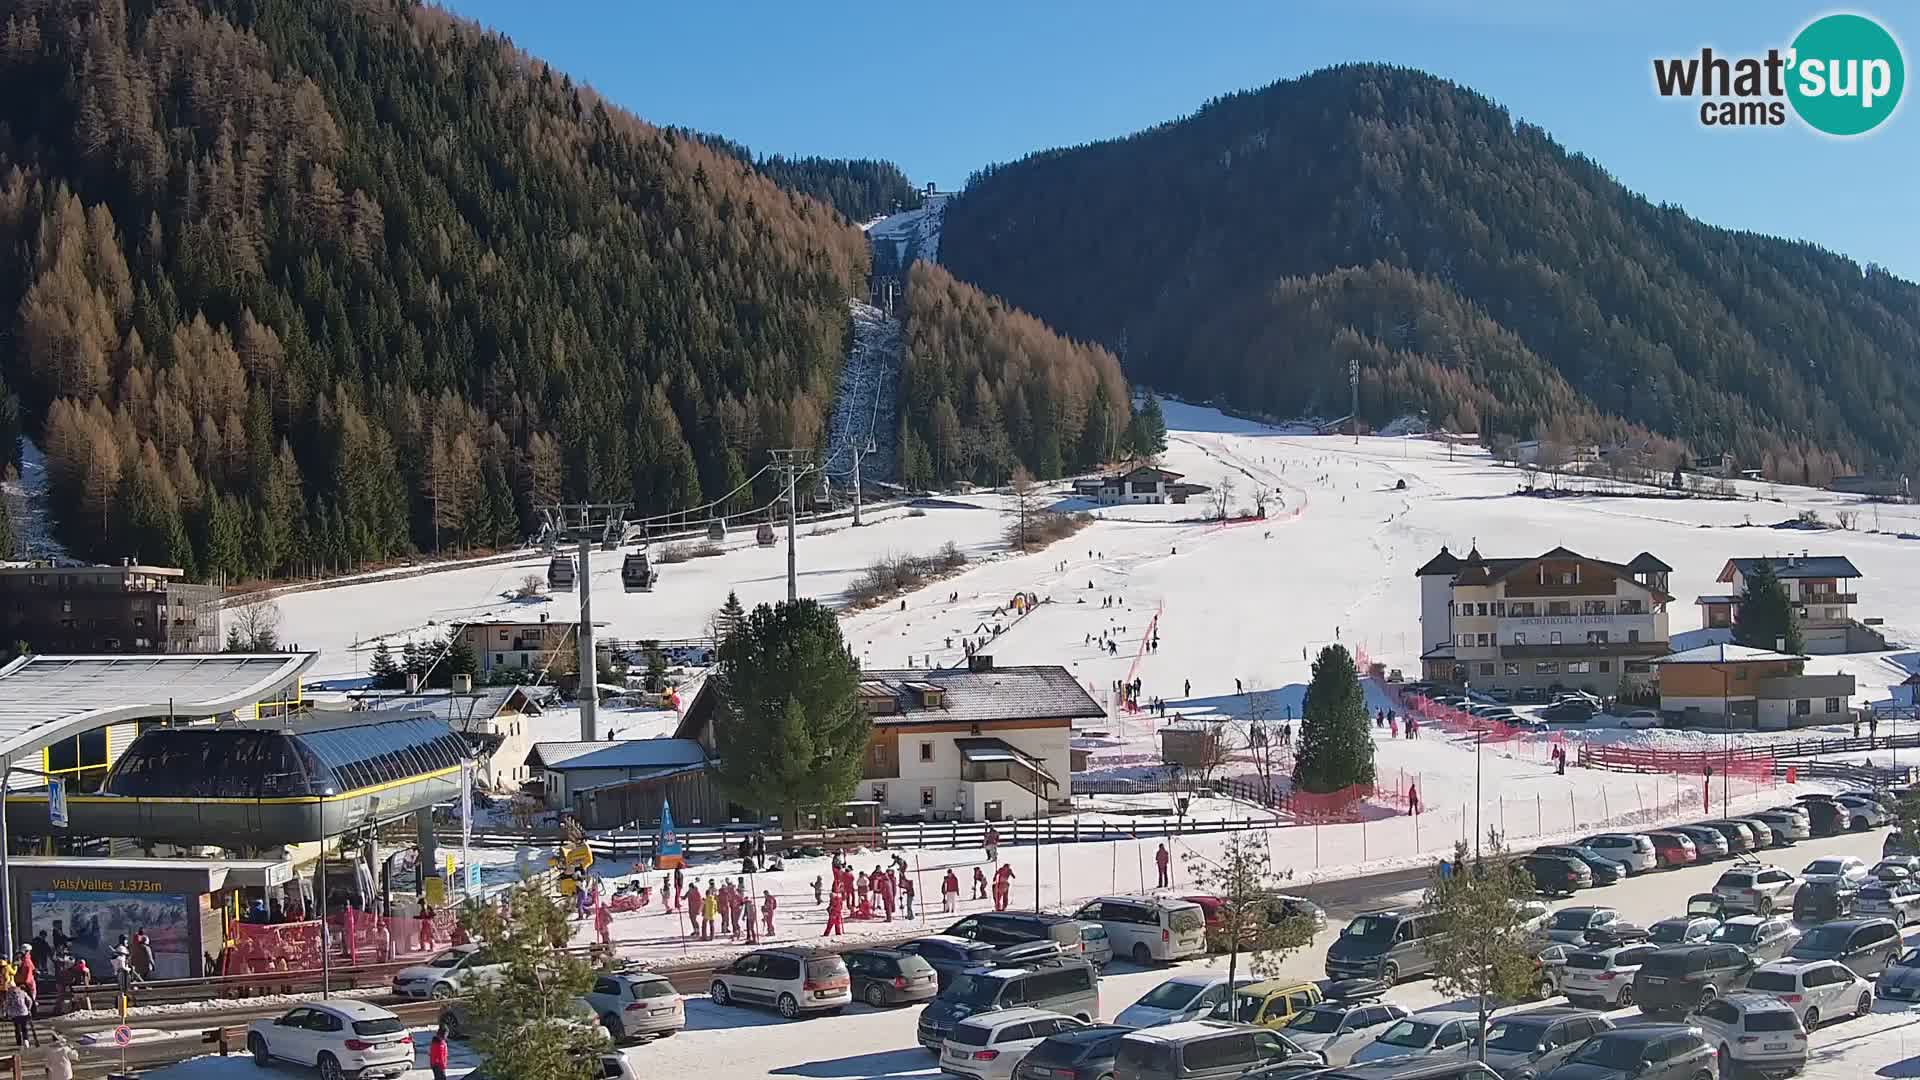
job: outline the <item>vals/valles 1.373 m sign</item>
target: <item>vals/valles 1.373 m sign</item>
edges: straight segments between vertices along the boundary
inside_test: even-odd
[[[1699,120],[1706,127],[1782,126],[1790,113],[1817,131],[1836,136],[1862,135],[1878,128],[1894,114],[1904,89],[1904,59],[1897,40],[1875,20],[1856,14],[1828,14],[1806,25],[1786,48],[1771,48],[1762,56],[1726,57],[1705,46],[1698,55],[1653,60],[1655,88],[1662,97],[1700,98]]]

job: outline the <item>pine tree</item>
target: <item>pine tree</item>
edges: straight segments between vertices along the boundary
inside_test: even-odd
[[[852,794],[862,774],[872,721],[857,702],[858,668],[847,652],[835,613],[810,599],[757,606],[722,643],[715,675],[720,704],[714,719],[714,738],[721,751],[717,780],[735,801],[765,811],[777,811],[785,822],[794,822],[803,807],[838,805]]]
[[[585,958],[561,949],[573,932],[563,899],[548,892],[542,883],[529,881],[509,887],[504,915],[499,903],[472,903],[460,911],[460,925],[502,968],[501,977],[476,980],[466,991],[466,1002],[474,1017],[470,1025],[484,1060],[480,1071],[498,1077],[539,1077],[545,1080],[591,1080],[600,1075],[597,1030],[576,1020],[577,1002],[593,983],[594,971]]]
[[[368,671],[372,688],[379,690],[392,690],[404,688],[405,683],[404,673],[396,663],[384,640],[376,644],[370,659]]]
[[[712,631],[717,645],[722,643],[733,634],[745,617],[745,611],[735,591],[730,590],[726,600],[713,618]]]
[[[646,666],[645,689],[652,693],[659,693],[665,690],[668,667],[667,661],[657,641],[643,642],[644,655]]]
[[[451,686],[452,676],[461,674],[472,675],[477,671],[477,659],[473,649],[460,629],[456,628],[448,633],[444,652],[430,673],[428,684],[436,688],[447,688]],[[431,662],[433,653],[426,658]]]
[[[1374,783],[1374,744],[1369,727],[1365,697],[1353,659],[1344,646],[1336,644],[1323,648],[1315,661],[1302,708],[1300,747],[1295,762],[1294,781],[1301,790],[1318,793],[1334,792],[1355,785]]]
[[[1166,427],[1162,408],[1156,395],[1149,393],[1140,409],[1134,415],[1129,426],[1128,439],[1129,447],[1135,455],[1142,457],[1153,457],[1166,451]]]
[[[1779,579],[1771,562],[1763,557],[1744,578],[1744,587],[1740,602],[1740,611],[1734,627],[1734,638],[1737,643],[1754,648],[1781,651],[1797,655],[1804,652],[1803,636],[1785,587]]]

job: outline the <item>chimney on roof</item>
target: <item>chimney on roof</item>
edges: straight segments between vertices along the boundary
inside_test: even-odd
[[[455,694],[467,694],[472,693],[473,686],[472,681],[472,675],[468,673],[456,673],[451,676],[451,692]]]
[[[1786,646],[1786,639],[1784,636],[1776,637],[1776,652],[1784,653]]]
[[[993,670],[993,660],[990,654],[976,653],[969,659],[969,670],[973,672],[989,672]]]
[[[420,677],[418,673],[413,672],[409,672],[406,676],[405,690],[409,694],[415,694],[419,692],[420,686]]]

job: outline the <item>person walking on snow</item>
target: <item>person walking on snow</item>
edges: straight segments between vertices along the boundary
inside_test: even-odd
[[[1408,802],[1410,813],[1417,816],[1421,811],[1419,795],[1416,786],[1410,783],[1408,791]]]
[[[878,890],[884,921],[891,922],[895,905],[895,894],[888,879],[888,875],[883,871],[878,876],[880,883]]]
[[[1391,738],[1397,739],[1399,736],[1399,726],[1397,720],[1389,715],[1387,722]]]
[[[942,913],[953,913],[957,911],[957,900],[959,889],[959,881],[956,873],[950,867],[941,881]]]
[[[769,891],[763,894],[762,914],[764,929],[764,936],[771,940],[774,934],[774,921],[777,904],[773,893]]]
[[[73,1070],[79,1054],[67,1043],[64,1035],[56,1032],[44,1051],[44,1066],[47,1080],[73,1080]]]
[[[999,835],[996,828],[989,827],[985,834],[984,845],[987,862],[997,862],[997,853],[999,845]]]
[[[973,893],[970,899],[979,899],[984,898],[988,895],[987,888],[987,880],[980,866],[974,866],[973,871]]]
[[[25,990],[17,984],[7,986],[4,992],[4,1012],[12,1022],[16,1048],[28,1045],[32,1036],[31,1025],[32,1004]]]
[[[611,911],[605,903],[601,903],[595,908],[594,919],[594,925],[600,944],[605,945],[610,945]]]
[[[691,927],[690,936],[696,939],[701,937],[701,908],[702,898],[697,884],[689,884],[686,890],[685,897],[686,910]]]
[[[817,907],[824,902],[823,878],[817,874],[812,884]]]
[[[995,911],[1007,911],[1010,896],[1010,882],[1015,876],[1010,864],[1002,864],[996,873],[994,889]]]
[[[1157,888],[1170,888],[1169,872],[1170,854],[1166,845],[1163,841],[1158,847],[1155,858],[1158,874]]]
[[[1184,680],[1183,687],[1183,697],[1191,697],[1191,684],[1190,680]]]
[[[673,910],[678,910],[680,898],[684,892],[685,887],[682,870],[677,866],[672,873],[672,894],[673,899],[672,906]]]
[[[915,886],[912,876],[902,876],[900,880],[900,890],[902,901],[903,917],[907,919],[914,918],[913,906],[915,893]]]
[[[449,1054],[449,1048],[446,1029],[444,1025],[437,1028],[430,1042],[428,1050],[429,1065],[432,1071],[433,1080],[446,1080]]]
[[[844,933],[843,918],[843,903],[841,893],[837,891],[829,897],[827,920],[822,936],[838,936]]]

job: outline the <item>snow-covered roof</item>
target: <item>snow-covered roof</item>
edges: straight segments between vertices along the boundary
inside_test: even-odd
[[[995,667],[980,671],[964,669],[924,669],[870,670],[863,673],[865,683],[877,682],[903,690],[910,683],[927,683],[942,689],[939,705],[921,706],[918,696],[899,692],[900,713],[873,716],[876,725],[922,722],[978,722],[999,720],[1105,718],[1106,713],[1069,670],[1057,664],[1019,667]]]
[[[1847,557],[1841,556],[1796,556],[1790,555],[1780,558],[1730,558],[1717,580],[1730,583],[1736,571],[1742,577],[1750,576],[1757,565],[1763,561],[1770,563],[1777,578],[1786,579],[1815,578],[1857,578],[1863,576]]]
[[[706,761],[705,752],[697,741],[689,739],[656,738],[639,740],[542,742],[534,745],[524,762],[529,768],[558,772],[586,769],[653,769],[695,765]]]
[[[1805,660],[1807,656],[1786,653],[1728,643],[1718,643],[1674,653],[1651,660],[1657,664],[1705,664]]]
[[[171,715],[201,717],[230,712],[282,696],[318,658],[318,652],[257,654],[80,655],[35,655],[22,657],[0,669],[0,755],[13,757],[109,724]]]

